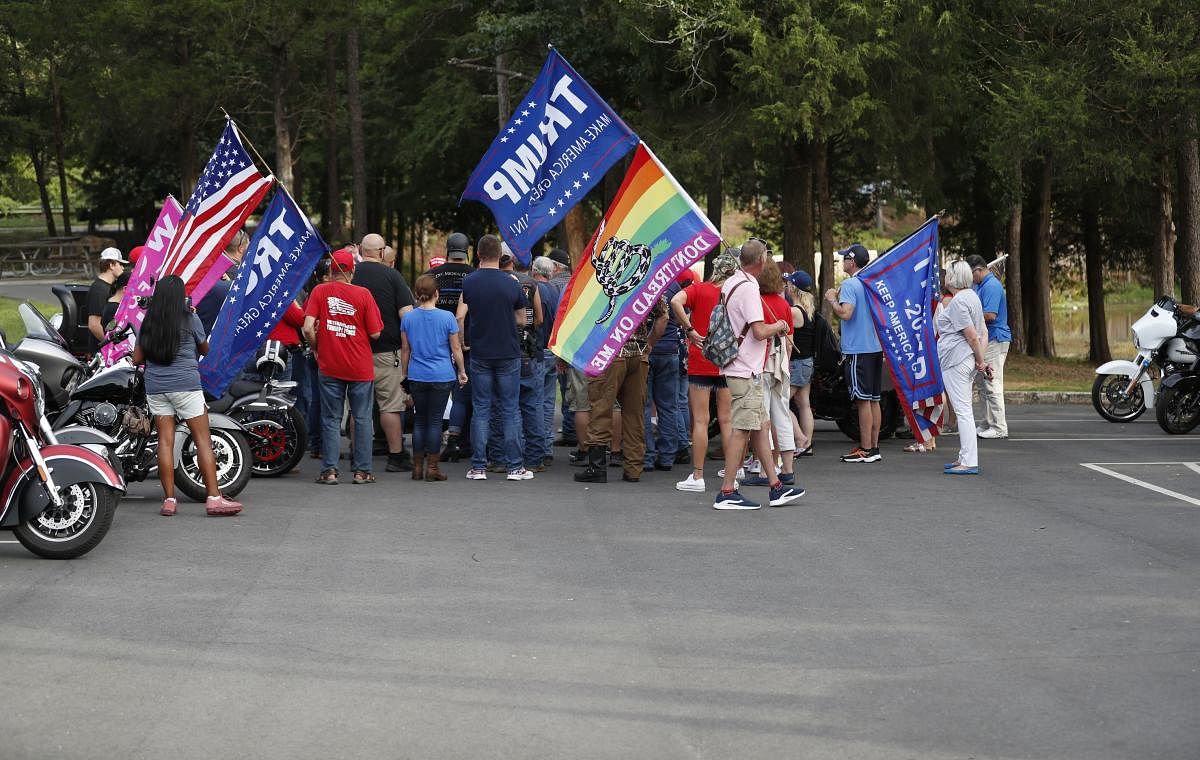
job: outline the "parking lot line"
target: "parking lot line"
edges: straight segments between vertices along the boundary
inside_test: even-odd
[[[1185,502],[1195,506],[1200,506],[1200,500],[1123,474],[1104,467],[1097,463],[1081,463],[1081,466],[1129,483]],[[1155,462],[1151,463],[1141,462],[1129,462],[1127,463],[1108,463],[1106,464],[1144,465],[1148,464],[1163,465],[1173,464],[1187,466],[1191,469],[1196,469],[1195,463],[1181,462]]]
[[[1184,436],[1129,436],[1127,437],[1038,437],[1010,438],[1006,440],[1017,442],[1030,442],[1045,441],[1052,442],[1075,441],[1094,441],[1098,442],[1111,441],[1152,441],[1190,443],[1195,446],[1195,438]]]

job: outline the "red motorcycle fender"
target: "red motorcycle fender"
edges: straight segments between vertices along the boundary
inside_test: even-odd
[[[83,482],[95,482],[124,493],[126,488],[123,478],[105,458],[88,449],[78,446],[60,444],[43,447],[41,451],[56,485],[60,487]],[[49,498],[39,482],[31,460],[24,460],[12,473],[5,483],[2,495],[3,501],[3,515],[0,519],[0,527],[11,527],[34,517],[49,504]]]

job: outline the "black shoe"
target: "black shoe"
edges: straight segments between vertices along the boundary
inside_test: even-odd
[[[685,448],[676,453],[674,464],[684,465],[691,463],[691,453],[689,449]]]
[[[655,465],[654,469],[657,471],[668,472],[672,471],[673,467],[672,463],[659,462]]]
[[[623,472],[622,475],[622,480],[626,482],[639,482],[641,477],[633,477]]]
[[[623,452],[619,451],[611,451],[608,455],[608,467],[623,467],[624,462],[623,459]]]
[[[543,458],[542,463],[542,468],[548,468],[553,464],[554,460],[553,456],[548,456]]]
[[[387,464],[385,468],[386,472],[410,472],[413,468],[411,461],[411,457],[406,450],[397,454],[389,453]]]
[[[814,451],[812,445],[803,450],[796,453],[794,457],[814,457]]]
[[[569,456],[569,465],[581,467],[588,465],[588,456],[586,451],[580,449],[572,452]]]
[[[458,462],[462,454],[460,446],[460,436],[456,433],[452,433],[448,435],[446,443],[440,454],[440,460],[444,462]]]
[[[577,439],[573,438],[561,437],[553,442],[553,446],[560,447],[578,447],[579,444]]]
[[[574,481],[588,483],[607,483],[607,471],[604,466],[605,460],[605,450],[603,446],[594,446],[588,448],[587,457],[587,465],[586,469],[574,475]]]

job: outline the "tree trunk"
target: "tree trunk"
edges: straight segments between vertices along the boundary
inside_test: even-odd
[[[177,104],[178,122],[181,134],[179,163],[181,180],[181,202],[186,203],[195,188],[199,175],[196,153],[196,142],[193,105],[192,97],[188,88],[179,88]],[[190,40],[185,37],[179,40],[177,48],[178,63],[182,69],[187,69],[192,63]]]
[[[568,251],[572,261],[577,262],[581,256],[588,241],[588,237],[585,227],[583,204],[575,204],[566,214],[564,221]]]
[[[1102,239],[1100,231],[1100,210],[1099,193],[1093,189],[1087,189],[1084,194],[1081,217],[1084,247],[1089,318],[1089,361],[1095,364],[1101,364],[1111,360],[1111,354],[1108,338],[1105,309],[1103,259]]]
[[[359,39],[357,27],[352,24],[347,34],[347,97],[350,125],[350,138],[353,181],[353,239],[359,242],[367,232],[367,177],[362,104],[359,83]]]
[[[507,55],[503,54],[498,54],[495,59],[496,71],[498,112],[498,127],[502,130],[508,122],[508,120],[512,113],[511,100],[509,84],[509,76],[505,72],[509,70]]]
[[[1028,351],[1031,356],[1051,357],[1055,355],[1050,290],[1050,241],[1052,202],[1053,158],[1048,152],[1043,160],[1038,190],[1038,221],[1034,245],[1030,284],[1032,289],[1029,342]]]
[[[976,159],[972,187],[973,213],[975,237],[975,252],[989,262],[996,256],[998,245],[996,230],[996,212],[993,202],[990,182],[991,176],[982,160]]]
[[[1155,184],[1157,199],[1157,212],[1152,267],[1152,293],[1155,298],[1164,295],[1174,295],[1173,215],[1172,182],[1170,167],[1166,155],[1160,157],[1158,177]]]
[[[63,227],[63,235],[72,235],[71,220],[71,209],[68,191],[65,164],[63,113],[60,84],[53,63],[50,67],[50,80],[53,104],[54,137]]]
[[[1023,206],[1021,200],[1023,196],[1021,167],[1018,162],[1016,173],[1017,200],[1010,209],[1006,230],[1006,250],[1008,257],[1005,266],[1007,285],[1008,313],[1010,330],[1012,335],[1010,350],[1020,353],[1025,353],[1027,346],[1026,322],[1023,311],[1023,283],[1021,263],[1021,251]]]
[[[323,223],[326,240],[332,241],[340,238],[342,234],[341,197],[338,166],[338,98],[337,75],[337,35],[330,33],[325,37],[326,51],[326,101],[325,124],[326,139],[325,150],[325,205],[323,217]]]
[[[830,183],[829,146],[827,140],[820,140],[815,147],[815,169],[816,175],[820,232],[821,256],[818,293],[822,294],[828,289],[834,287],[834,261],[832,204]],[[828,319],[831,315],[831,306],[822,297],[821,301],[823,314]]]
[[[43,214],[46,223],[48,235],[52,237],[56,236],[56,227],[47,187],[48,181],[46,175],[44,158],[34,136],[30,133],[27,146],[35,173],[35,180],[38,187]],[[10,33],[11,48],[17,92],[23,102],[27,97],[24,75],[16,36]]]
[[[712,157],[706,190],[706,215],[723,239],[722,224],[724,197],[724,177],[723,154],[719,150]],[[706,279],[711,272],[712,262],[720,252],[722,246],[716,245],[704,258],[703,274]]]
[[[281,46],[274,49],[274,63],[272,75],[273,101],[273,113],[276,148],[276,162],[275,170],[277,180],[290,192],[294,190],[293,159],[293,143],[286,100],[290,76],[290,64],[287,46]]]
[[[1197,117],[1193,114],[1188,117],[1184,133],[1191,136],[1180,145],[1179,168],[1179,215],[1181,219],[1181,231],[1177,253],[1179,273],[1181,281],[1180,300],[1185,303],[1195,305],[1200,301],[1200,153],[1197,136]]]
[[[805,141],[796,141],[785,150],[786,159],[783,172],[782,204],[783,240],[783,252],[786,260],[799,269],[803,269],[811,273],[813,269],[813,218],[812,143]]]

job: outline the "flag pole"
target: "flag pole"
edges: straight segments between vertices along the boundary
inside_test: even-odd
[[[247,146],[256,158],[267,168],[268,172],[272,179],[274,184],[278,184],[275,179],[276,173],[271,166],[261,155],[250,140],[242,133],[236,120],[222,107],[218,106],[221,111],[229,122],[233,125],[243,143]]]

